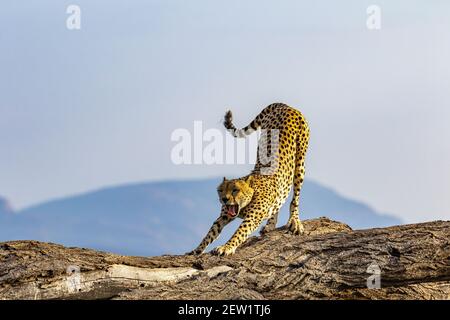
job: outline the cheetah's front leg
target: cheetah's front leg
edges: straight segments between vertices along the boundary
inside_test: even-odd
[[[248,237],[250,235],[255,231],[262,222],[264,217],[262,214],[258,216],[254,214],[246,217],[234,234],[229,241],[225,244],[216,248],[213,252],[219,255],[230,255],[235,253],[236,248],[244,242]]]
[[[260,235],[264,235],[271,231],[273,231],[276,227],[277,222],[279,213],[281,207],[281,203],[276,205],[275,205],[273,209],[272,214],[268,220],[266,224],[260,231]]]
[[[232,219],[230,218],[226,215],[222,214],[213,224],[207,234],[201,242],[197,248],[187,254],[201,254],[211,242],[213,242],[220,234],[222,230]]]

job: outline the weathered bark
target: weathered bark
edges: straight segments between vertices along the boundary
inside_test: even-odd
[[[232,257],[219,257],[208,254],[196,256],[127,257],[87,249],[69,248],[54,244],[31,241],[17,241],[0,243],[0,299],[225,299],[450,299],[450,222],[445,221],[354,231],[344,224],[322,218],[304,222],[306,234],[295,237],[282,228],[273,231],[262,237],[251,237]],[[378,276],[367,272],[369,266],[375,264],[380,268],[381,289],[367,289],[367,278]]]

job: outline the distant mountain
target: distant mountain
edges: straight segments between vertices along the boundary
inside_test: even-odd
[[[4,214],[11,214],[13,211],[8,201],[4,198],[0,196],[0,216]]]
[[[7,221],[0,224],[0,241],[20,239],[31,239],[58,243],[70,246],[79,246],[131,255],[181,254],[194,248],[206,233],[211,224],[218,215],[220,207],[216,193],[216,188],[221,179],[156,182],[119,186],[48,202],[20,211]],[[354,228],[378,227],[399,224],[400,220],[394,217],[376,212],[365,204],[343,197],[332,190],[311,181],[306,181],[301,194],[301,218],[305,219],[324,216],[347,223]],[[219,243],[223,243],[233,233],[239,222],[235,221],[226,228]],[[282,210],[279,220],[279,225],[286,223],[288,215],[288,203]]]

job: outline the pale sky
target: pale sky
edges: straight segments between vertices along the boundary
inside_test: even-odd
[[[247,172],[251,166],[176,166],[171,161],[171,133],[178,128],[193,129],[194,120],[202,120],[204,128],[220,128],[224,111],[229,107],[234,111],[236,125],[245,126],[266,104],[281,101],[298,108],[307,116],[311,127],[311,145],[307,159],[307,176],[348,196],[365,202],[379,211],[394,214],[408,222],[450,218],[450,59],[450,3],[444,0],[348,1],[199,1],[128,1],[84,0],[80,1],[38,0],[24,2],[4,0],[0,12],[0,193],[18,209],[54,198],[117,184],[165,179],[179,179],[226,175],[238,176]],[[66,25],[66,8],[71,3],[81,7],[81,30],[67,30]],[[375,3],[381,8],[381,30],[368,30],[366,8]]]

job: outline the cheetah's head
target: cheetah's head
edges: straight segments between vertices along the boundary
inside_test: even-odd
[[[239,214],[240,210],[249,204],[253,196],[254,191],[251,186],[252,175],[242,179],[238,179],[228,180],[225,177],[222,182],[217,189],[220,201],[225,208],[227,213],[228,217],[233,218]]]

